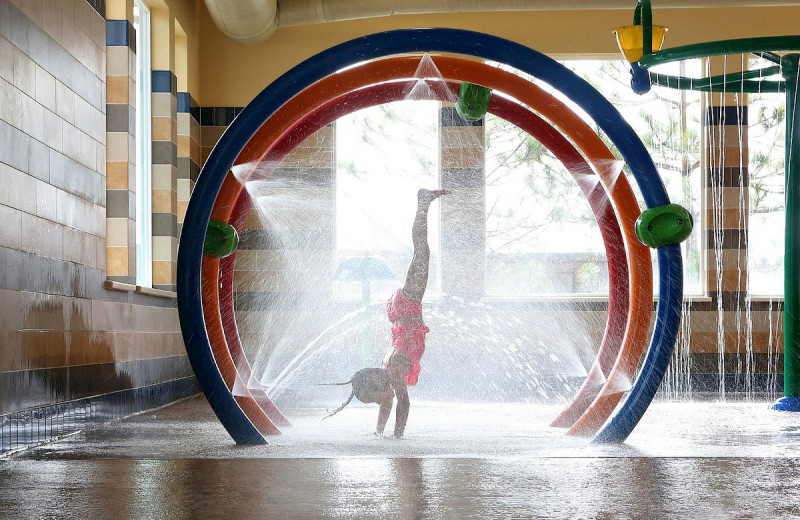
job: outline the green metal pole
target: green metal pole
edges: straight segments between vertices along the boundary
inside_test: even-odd
[[[800,225],[797,206],[800,201],[800,115],[796,114],[796,110],[800,109],[800,93],[798,89],[798,73],[800,73],[800,54],[792,54],[783,57],[783,65],[782,74],[786,83],[786,115],[785,186],[786,190],[785,201],[786,228],[785,233],[784,292],[784,399],[775,404],[776,408],[780,408],[781,401],[793,411],[800,411]]]
[[[650,0],[638,0],[634,12],[634,25],[642,25],[643,35],[643,57],[652,54],[652,14]]]

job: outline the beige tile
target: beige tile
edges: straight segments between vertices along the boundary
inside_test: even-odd
[[[111,190],[120,189],[129,189],[128,180],[128,171],[129,163],[123,161],[118,162],[106,162],[106,177],[107,189]]]
[[[454,126],[450,127],[440,127],[441,134],[440,139],[442,148],[473,149],[483,149],[484,135],[483,127],[463,127]]]
[[[177,157],[190,157],[190,144],[191,140],[188,135],[178,135],[177,138]]]
[[[748,212],[738,209],[708,210],[707,219],[708,224],[711,229],[747,229]]]
[[[130,79],[126,76],[107,76],[106,81],[107,95],[107,103],[112,104],[125,104],[129,103],[129,85]]]
[[[153,261],[153,285],[168,285],[176,283],[173,275],[175,268],[175,262],[157,261]]]
[[[127,276],[133,274],[132,267],[134,266],[130,266],[128,261],[129,251],[127,247],[106,247],[106,268],[108,276]]]
[[[185,217],[188,205],[188,201],[179,201],[178,204],[177,213],[176,218],[177,216],[177,221],[180,225],[185,222]]]
[[[132,158],[129,154],[128,140],[128,136],[127,132],[110,132],[106,134],[106,162],[122,162],[127,163]]]
[[[130,246],[128,233],[129,219],[125,218],[108,218],[106,221],[106,225],[107,247],[128,247]]]
[[[716,271],[717,267],[717,262],[719,261],[723,270],[733,271],[746,269],[747,263],[747,251],[744,249],[721,249],[718,258],[716,250],[710,249],[707,252],[707,266],[710,271]]]
[[[172,202],[174,193],[172,190],[160,189],[154,189],[152,192],[152,211],[155,213],[173,213],[173,208]]]
[[[706,203],[708,208],[719,207],[726,209],[739,209],[746,212],[749,211],[749,197],[747,197],[747,189],[731,187],[725,187],[725,188],[713,190],[706,190]]]
[[[172,102],[173,96],[169,93],[153,93],[152,96],[151,113],[153,118],[163,117],[171,119],[173,115],[172,108]]]
[[[173,125],[173,120],[169,117],[154,117],[152,119],[152,140],[157,141],[172,141]]]
[[[191,181],[188,179],[177,179],[177,196],[179,201],[188,201],[191,194]]]
[[[328,148],[312,148],[300,148],[296,149],[285,158],[281,163],[281,167],[289,168],[293,167],[308,168],[332,168],[334,165],[334,158],[332,150]]]
[[[184,135],[189,136],[191,131],[191,123],[193,119],[189,113],[182,112],[177,114],[177,131],[178,135]]]
[[[442,148],[441,163],[442,167],[453,168],[483,168],[485,161],[485,155],[482,150],[471,149],[447,148]]]
[[[719,290],[728,291],[746,291],[747,285],[747,279],[746,272],[737,270],[723,270],[721,280],[721,289],[718,285],[719,282],[716,276],[709,276],[708,284],[710,292]]]
[[[128,47],[107,47],[106,52],[106,75],[110,77],[112,76],[129,78],[129,51]]]
[[[154,164],[152,167],[152,176],[151,187],[155,190],[171,190],[173,180],[172,179],[173,169],[171,165],[165,164]]]
[[[166,236],[154,236],[152,239],[152,257],[154,261],[171,261],[176,260],[172,255],[172,237]]]

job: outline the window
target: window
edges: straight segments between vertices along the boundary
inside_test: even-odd
[[[602,238],[585,196],[563,166],[539,143],[512,125],[490,117],[487,121],[487,293],[496,296],[517,296],[551,294],[608,294],[607,261]],[[664,182],[671,201],[687,208],[694,217],[695,225],[692,235],[682,244],[685,276],[684,285],[685,294],[702,294],[704,269],[701,230],[700,96],[695,93],[655,87],[649,94],[642,96],[632,93],[627,66],[620,61],[574,60],[563,63],[599,90],[620,112],[640,137],[651,154]],[[686,75],[699,71],[700,63],[696,60],[676,65],[674,71],[662,66],[664,72]],[[549,86],[541,85],[582,114],[582,110]],[[637,198],[641,200],[636,183],[631,180]]]
[[[784,286],[784,245],[785,211],[784,189],[785,173],[785,96],[781,94],[754,94],[749,96],[748,105],[749,203],[748,266],[748,285],[750,294],[757,296],[783,296]]]
[[[336,120],[336,240],[338,276],[335,282],[336,295],[343,297],[356,297],[366,293],[375,298],[385,298],[403,282],[412,255],[411,228],[416,209],[416,192],[420,187],[434,188],[439,185],[439,154],[438,121],[439,103],[430,101],[400,101],[358,111]],[[433,204],[428,215],[428,240],[431,250],[430,274],[426,296],[440,293],[439,274],[439,204]],[[369,256],[379,267],[367,270],[373,279],[362,280],[350,270],[340,268],[347,262]]]
[[[134,28],[136,32],[136,119],[135,131],[136,135],[136,285],[147,287],[152,286],[152,232],[151,197],[151,111],[150,20],[150,12],[141,0],[134,0]]]
[[[605,251],[601,235],[586,198],[564,165],[540,143],[515,125],[489,114],[486,118],[486,240],[487,256],[486,291],[488,296],[522,296],[547,294],[608,293],[608,286]]]

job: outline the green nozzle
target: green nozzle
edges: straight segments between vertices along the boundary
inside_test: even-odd
[[[655,248],[679,243],[685,240],[691,233],[693,226],[693,220],[691,214],[682,206],[675,204],[671,204],[644,210],[635,223],[635,232],[640,241],[647,246]]]

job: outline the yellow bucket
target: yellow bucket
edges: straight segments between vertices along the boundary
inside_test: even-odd
[[[630,25],[617,28],[614,32],[616,36],[619,48],[627,60],[632,63],[640,60],[643,54],[643,25]],[[665,26],[652,25],[652,48],[653,52],[660,50],[667,30]]]

